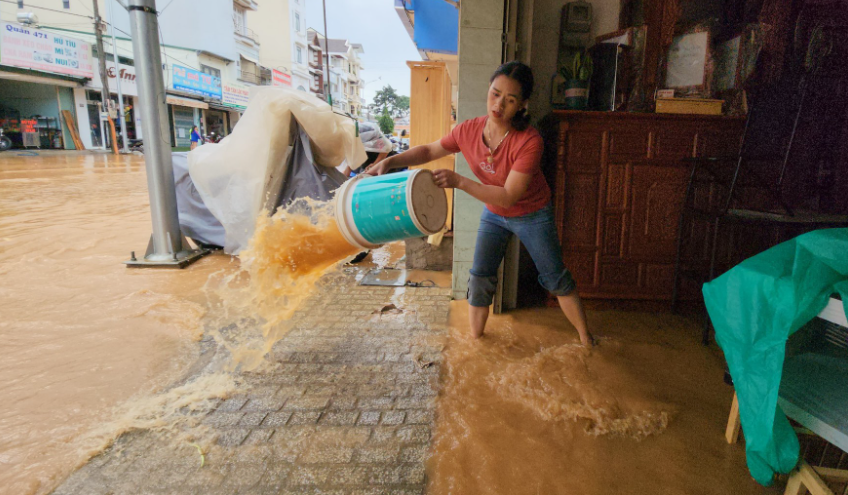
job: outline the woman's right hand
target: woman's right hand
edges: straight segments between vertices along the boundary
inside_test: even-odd
[[[364,173],[375,176],[382,175],[386,174],[390,169],[389,165],[390,161],[389,159],[385,159],[373,164],[366,169]]]

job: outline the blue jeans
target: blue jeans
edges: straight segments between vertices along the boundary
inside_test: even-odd
[[[575,283],[570,273],[565,267],[562,260],[562,250],[557,235],[552,205],[548,205],[538,211],[518,217],[505,217],[495,214],[484,208],[478,233],[473,263],[468,284],[468,301],[471,306],[486,307],[491,305],[497,285],[497,270],[503,258],[509,238],[512,234],[516,234],[530,254],[539,273],[538,281],[543,287],[556,296],[569,295],[575,288]]]

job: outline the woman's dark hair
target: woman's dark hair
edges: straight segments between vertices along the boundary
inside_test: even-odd
[[[490,78],[490,84],[499,76],[503,75],[512,79],[519,83],[521,90],[522,99],[528,100],[532,94],[534,87],[534,78],[530,67],[518,61],[511,61],[500,65]],[[512,124],[514,128],[520,131],[526,129],[529,124],[530,119],[526,109],[522,108],[512,119]]]

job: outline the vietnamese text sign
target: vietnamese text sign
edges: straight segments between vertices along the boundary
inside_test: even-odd
[[[221,99],[221,80],[217,77],[184,67],[177,65],[172,65],[172,85],[173,89],[187,92],[193,94],[212,98]]]
[[[113,61],[106,61],[106,70],[109,82],[109,87],[110,93],[117,94],[117,83],[115,79],[120,78],[121,88],[122,94],[126,96],[138,96],[138,91],[136,81],[135,67],[119,64],[117,69]],[[100,90],[102,86],[99,73],[99,69],[95,63],[93,76],[91,80],[87,82],[85,87]]]
[[[0,24],[2,31],[0,35],[0,64],[5,65],[89,78],[93,77],[93,68],[91,48],[89,44],[83,41],[58,35],[29,27],[5,22]]]
[[[240,109],[246,109],[249,98],[249,86],[232,82],[227,82],[223,84],[223,98],[222,102],[224,105]]]
[[[291,76],[275,69],[272,69],[272,86],[281,86],[292,87]]]

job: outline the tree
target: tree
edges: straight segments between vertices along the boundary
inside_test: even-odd
[[[384,108],[383,112],[378,121],[378,124],[381,130],[385,134],[391,134],[394,129],[394,122],[391,116],[390,116],[387,108]]]
[[[389,85],[384,87],[375,94],[374,101],[371,106],[372,110],[379,114],[386,112],[391,116],[396,117],[400,117],[406,114],[409,110],[409,96],[399,95],[395,89]]]
[[[396,100],[399,114],[395,116],[399,117],[408,113],[410,108],[410,97],[401,95]]]

